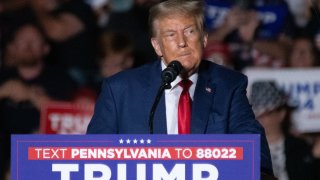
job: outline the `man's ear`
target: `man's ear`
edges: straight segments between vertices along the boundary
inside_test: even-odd
[[[162,57],[162,52],[157,38],[153,37],[151,39],[151,43],[156,53],[159,57]]]
[[[208,33],[206,32],[204,32],[203,35],[202,39],[203,37],[203,47],[205,48],[207,45],[208,37]]]

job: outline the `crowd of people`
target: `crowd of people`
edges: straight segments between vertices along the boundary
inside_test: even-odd
[[[40,112],[45,103],[52,101],[77,101],[83,89],[89,90],[96,98],[100,91],[102,79],[113,75],[121,71],[156,61],[158,58],[151,45],[148,18],[149,8],[162,0],[0,0],[0,46],[0,172],[0,180],[9,171],[10,151],[10,134],[26,134],[39,132]],[[253,1],[237,0],[207,0],[208,6],[220,1],[227,2],[231,5],[224,15],[222,21],[214,26],[207,25],[208,41],[203,58],[237,71],[244,71],[247,67],[285,68],[310,68],[319,66],[320,38],[320,0],[257,0]],[[318,158],[320,158],[320,138],[305,138],[290,133],[290,108],[286,101],[286,96],[274,82],[262,81],[253,84],[251,94],[249,98],[257,119],[264,126],[270,148],[275,176],[282,180],[291,179],[320,179],[318,171]],[[274,7],[278,6],[285,7],[285,16],[276,34],[272,36],[266,36],[263,32],[262,17],[258,10],[260,6]],[[271,103],[266,110],[267,105],[262,103]]]

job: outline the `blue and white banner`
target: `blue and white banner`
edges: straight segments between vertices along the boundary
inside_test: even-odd
[[[304,133],[311,132],[320,132],[320,68],[300,69],[289,68],[287,69],[271,69],[249,68],[244,72],[248,77],[248,96],[251,92],[251,86],[255,81],[268,80],[275,81],[279,87],[287,93],[290,98],[288,104],[296,108],[292,115],[292,121],[294,130],[298,132]]]
[[[160,180],[164,179],[169,180],[213,180],[217,179],[221,180],[240,179],[247,180],[260,179],[260,135],[12,135],[12,147],[11,176],[12,180],[106,180]]]

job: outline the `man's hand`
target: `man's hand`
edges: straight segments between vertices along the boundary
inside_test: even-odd
[[[29,87],[20,81],[18,80],[9,80],[1,86],[0,87],[0,98],[8,98],[16,102],[26,101],[29,100],[30,95],[30,91]]]
[[[29,99],[32,104],[39,110],[45,106],[48,102],[52,100],[41,87],[37,86],[30,86],[29,93]]]
[[[232,32],[239,29],[242,26],[247,22],[247,18],[249,17],[246,17],[247,11],[237,7],[234,7],[228,11],[222,24],[213,31],[211,32],[210,33],[208,41],[209,43],[212,42],[219,42],[223,41],[226,36]]]
[[[239,34],[243,41],[244,40],[245,42],[249,42],[253,40],[256,29],[259,26],[260,22],[258,15],[255,11],[247,11],[249,12],[245,12],[247,18],[246,22],[242,24],[239,28]]]
[[[228,30],[230,32],[237,29],[241,26],[248,20],[245,19],[247,19],[245,11],[237,7],[233,7],[227,14],[224,23],[224,25],[227,31]]]
[[[26,85],[22,82],[18,80],[10,80],[1,86],[0,87],[0,99],[3,98],[8,98],[16,102],[29,101],[38,109],[40,110],[46,103],[52,100],[41,87],[37,86],[32,86]]]

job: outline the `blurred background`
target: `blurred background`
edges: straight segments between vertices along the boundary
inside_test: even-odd
[[[100,90],[102,79],[124,70],[140,66],[158,60],[149,40],[148,13],[150,7],[162,0],[0,0],[0,179],[10,180],[10,134],[84,134],[93,111],[93,107]],[[205,24],[209,37],[208,44],[204,52],[204,58],[231,69],[242,72],[248,76],[248,96],[258,121],[264,126],[270,147],[275,175],[281,180],[320,179],[320,71],[319,67],[320,37],[320,0],[202,0],[205,4]]]

